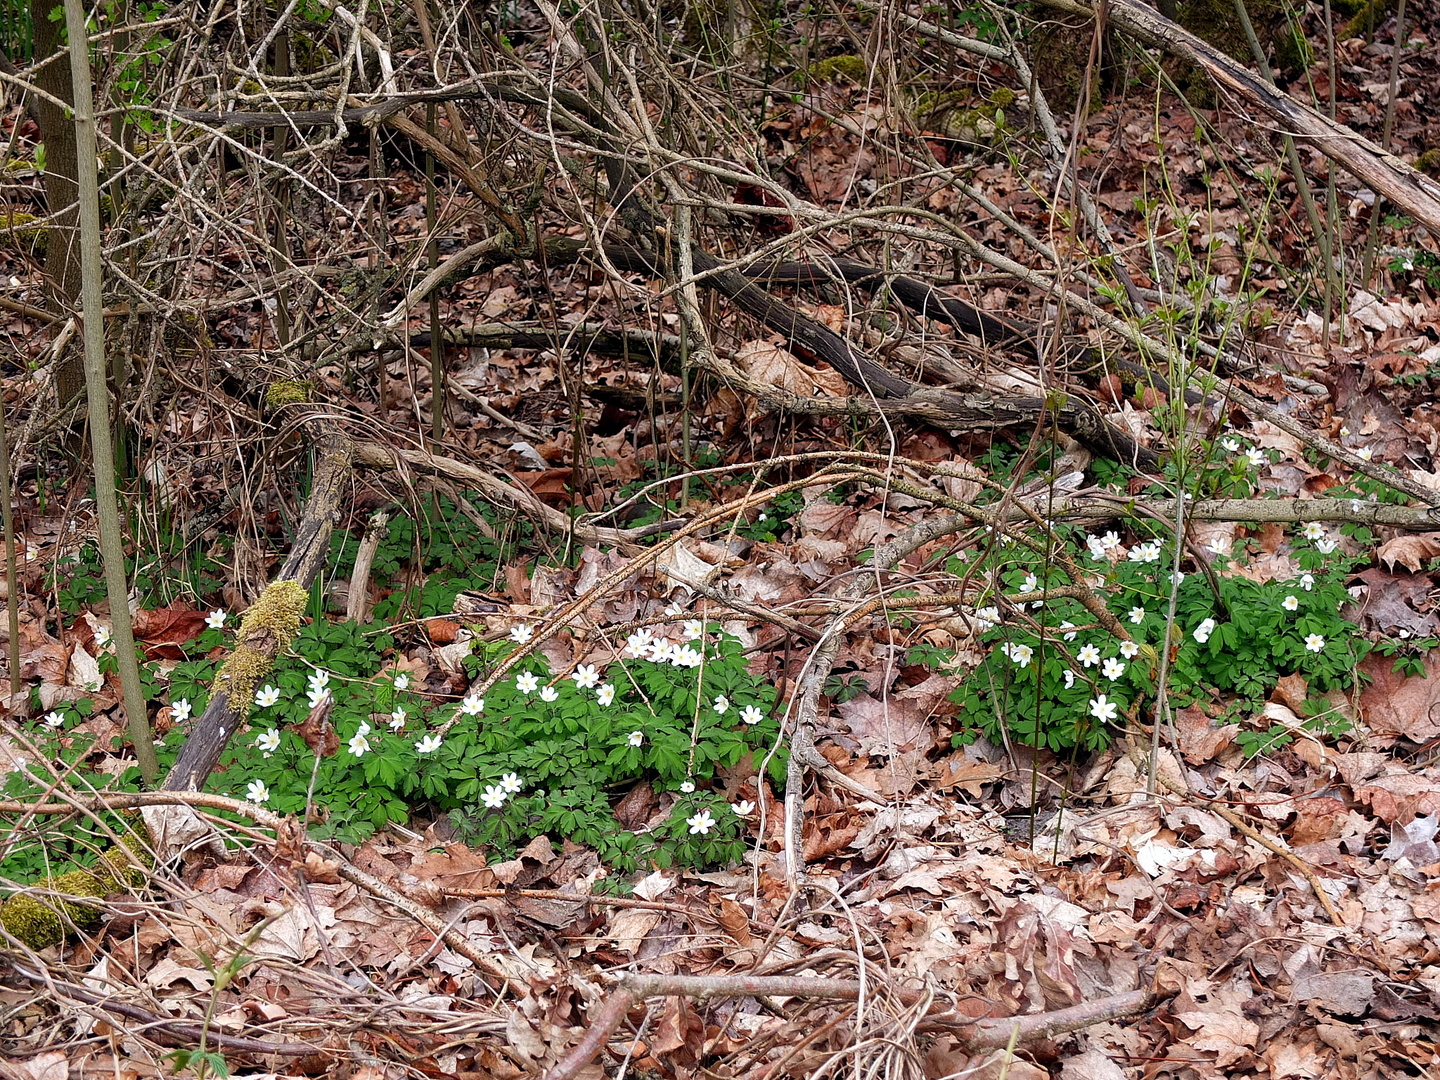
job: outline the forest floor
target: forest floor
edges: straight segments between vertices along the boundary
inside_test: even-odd
[[[1440,532],[1378,524],[1195,520],[1177,564],[1194,587],[1213,581],[1220,626],[1152,604],[1111,664],[1163,662],[1210,682],[1178,700],[1160,748],[1145,742],[1154,699],[1065,644],[1067,630],[998,597],[1040,591],[1057,549],[1006,548],[978,519],[904,550],[883,602],[836,626],[876,549],[912,538],[955,503],[991,505],[991,480],[1012,497],[1154,499],[1190,481],[1107,463],[1056,431],[928,428],[911,419],[791,414],[639,356],[588,354],[566,337],[590,321],[678,335],[684,322],[661,285],[632,273],[625,291],[599,267],[511,262],[447,286],[437,313],[448,328],[541,323],[565,348],[450,346],[440,455],[480,466],[556,511],[631,530],[729,512],[655,561],[543,527],[466,481],[357,468],[300,636],[276,669],[206,790],[250,803],[210,807],[227,845],[156,869],[146,889],[100,901],[101,922],[44,949],[14,941],[0,965],[0,1076],[39,1079],[196,1075],[519,1078],[554,1070],[589,1031],[603,1037],[576,1074],[696,1077],[1156,1078],[1433,1076],[1440,1063],[1440,606]],[[1440,492],[1440,248],[1412,224],[1372,220],[1373,195],[1338,175],[1339,241],[1351,269],[1328,321],[1304,268],[1317,260],[1294,185],[1269,186],[1275,134],[1240,109],[1201,109],[1135,89],[1107,91],[1083,124],[1083,172],[1118,246],[1175,252],[1174,281],[1203,281],[1247,314],[1233,325],[1253,366],[1232,380],[1309,429]],[[247,358],[273,346],[273,308],[216,301],[192,341],[176,341],[135,392],[127,478],[137,639],[163,763],[172,762],[247,609],[276,573],[309,490],[300,412],[262,411],[250,391],[280,374]],[[8,712],[0,872],[16,889],[91,857],[129,816],[37,813],[33,804],[136,789],[88,487],[48,420],[45,327],[21,307],[0,312],[10,350],[3,391],[14,462],[22,707]],[[483,813],[478,780],[464,810],[395,773],[428,769],[424,741],[445,738],[452,786],[484,753],[524,755],[477,730],[467,758],[448,725],[510,703],[528,718],[512,665],[551,679],[562,708],[586,709],[599,679],[636,681],[624,722],[586,710],[575,737],[616,745],[600,807],[620,825],[590,844]],[[871,89],[840,79],[779,99],[763,125],[764,151],[800,199],[838,212],[885,178],[870,144],[888,137]],[[1404,495],[1356,477],[1274,423],[1203,400],[1188,410],[1210,492],[1401,507]],[[340,418],[351,435],[419,452],[433,429],[428,338],[395,353],[347,355],[309,373],[308,410]],[[710,693],[690,692],[676,765],[656,756],[623,784],[620,768],[640,690],[690,644],[727,679],[730,757],[693,759]],[[1407,161],[1440,144],[1440,12],[1412,3],[1390,146]],[[1053,535],[1106,591],[1171,569],[1165,539],[1117,510]],[[752,379],[808,398],[850,400],[845,381],[734,314],[707,307],[713,331]],[[971,153],[968,181],[1018,222],[1064,246],[1048,196],[1009,159],[939,130],[928,133],[936,158]],[[1379,141],[1388,93],[1394,19],[1339,45],[1338,120]],[[1011,669],[1107,690],[1132,708],[1064,728],[1033,692],[1004,723],[983,681]],[[389,159],[384,206],[396,254],[425,236],[425,174],[413,156]],[[1116,427],[1153,446],[1177,430],[1161,395],[1114,380],[1094,397]],[[979,308],[1045,322],[1047,297],[996,279],[968,294]],[[444,198],[442,257],[492,234],[456,186]],[[817,322],[875,345],[849,294],[790,298]],[[561,768],[522,777],[536,822],[568,803]],[[13,247],[0,254],[15,297],[40,297],[38,265]],[[1033,365],[988,355],[989,385],[1044,386]],[[786,774],[783,753],[802,718],[823,762]],[[984,215],[965,225],[995,249],[1026,255],[1012,228]],[[808,720],[798,707],[823,640],[835,648]],[[970,567],[993,584],[985,600],[941,603]],[[314,260],[347,242],[340,216],[313,223]],[[772,243],[796,222],[757,215],[742,246]],[[36,132],[15,106],[2,129],[21,158]],[[938,180],[926,209],[956,218],[966,199]],[[1259,641],[1299,606],[1292,654]],[[969,1020],[1038,1016],[1012,1053],[1007,1030]],[[1355,270],[1372,228],[1384,229],[1369,285]],[[1330,100],[1324,62],[1290,89]],[[363,535],[379,528],[373,570],[354,572]],[[620,973],[658,976],[649,993],[626,997]],[[1300,151],[1322,201],[1327,162]],[[363,140],[339,160],[356,177],[367,168]],[[401,329],[424,336],[432,324],[422,304]],[[962,334],[939,331],[925,345],[967,349]],[[330,847],[305,850],[295,813]],[[1252,211],[1280,191],[1257,241]],[[349,221],[374,207],[355,184]],[[658,719],[639,754],[666,748]],[[771,977],[745,991],[724,976]],[[1136,284],[1163,285],[1159,261]],[[343,619],[361,589],[361,622]]]

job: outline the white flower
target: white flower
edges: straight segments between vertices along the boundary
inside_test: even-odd
[[[1132,624],[1138,625],[1143,622],[1146,615],[1145,608],[1138,606],[1130,608],[1129,617]]]
[[[187,698],[182,698],[177,701],[172,701],[171,705],[172,713],[172,719],[176,722],[183,722],[191,716],[192,712],[192,708],[190,703]]]
[[[1075,641],[1077,634],[1074,628],[1075,624],[1069,621],[1063,621],[1060,625],[1059,629],[1063,632],[1064,640],[1069,641]]]
[[[700,638],[704,635],[704,624],[702,620],[695,619],[686,621],[683,626],[683,636],[688,640],[696,640]]]
[[[974,618],[977,631],[982,633],[991,629],[1000,622],[1000,615],[997,606],[987,606],[975,609]]]
[[[1182,571],[1174,571],[1171,575],[1171,580],[1173,585],[1178,586],[1182,584],[1186,576]]]
[[[1323,554],[1329,554],[1335,551],[1339,542],[1333,539],[1326,538],[1315,541],[1315,546],[1318,551]]]
[[[546,685],[539,690],[539,700],[549,703],[558,700],[558,692],[554,686]]]
[[[1117,658],[1107,658],[1102,665],[1102,673],[1104,677],[1113,680],[1118,678],[1124,673],[1126,666],[1124,662]]]
[[[684,609],[677,600],[666,607],[664,614],[669,617],[677,617],[681,615]]]
[[[397,732],[403,728],[407,719],[406,709],[398,707],[391,714],[391,718],[389,722],[390,729]]]
[[[440,748],[442,744],[442,737],[437,733],[424,736],[414,744],[415,748],[419,754],[429,754]]]
[[[1134,658],[1140,651],[1140,645],[1133,641],[1123,641],[1119,647],[1121,656],[1128,660]]]
[[[667,639],[658,638],[649,642],[645,649],[645,657],[653,662],[658,663],[668,662],[671,644]]]
[[[1302,589],[1306,591],[1312,591],[1315,583],[1313,575],[1306,573],[1301,576],[1299,583]]]
[[[1094,560],[1100,560],[1106,558],[1106,551],[1100,538],[1095,536],[1088,536],[1086,540],[1086,545],[1090,555]]]
[[[714,711],[718,714],[723,715],[728,709],[730,704],[728,698],[722,694],[716,697],[713,704]]]
[[[256,707],[265,708],[277,704],[280,698],[280,690],[272,685],[267,684],[254,693],[254,703]]]
[[[473,693],[466,696],[462,701],[460,708],[461,713],[470,716],[476,716],[483,712],[484,708],[484,699]]]
[[[402,673],[395,676],[393,684],[396,691],[403,691],[408,688],[410,680],[407,674]]]
[[[756,520],[758,524],[758,522],[763,522],[768,520],[768,516],[766,512],[762,510],[758,512]]]
[[[348,741],[349,748],[352,754],[358,758],[371,749],[366,733],[359,731]]]
[[[1039,584],[1037,576],[1032,572],[1027,574],[1019,590],[1022,593],[1030,593],[1038,590]]]
[[[278,730],[270,729],[259,734],[253,744],[262,751],[263,755],[267,758],[277,750],[280,744],[280,736]]]
[[[307,698],[309,706],[312,710],[319,707],[331,699],[331,691],[326,687],[312,687],[307,692]]]
[[[39,558],[40,551],[39,546],[31,542],[26,542],[24,552],[24,558],[28,561],[33,561]]]
[[[206,626],[211,629],[220,629],[224,626],[227,616],[227,612],[222,609],[217,609],[209,613],[205,620]]]
[[[516,773],[512,772],[501,777],[500,788],[508,794],[519,794],[523,789],[523,783]]]
[[[596,666],[581,664],[576,668],[571,677],[578,687],[586,689],[595,687],[599,682],[599,674]]]
[[[675,649],[671,661],[674,666],[693,668],[701,666],[703,662],[703,654],[691,645],[687,644],[682,647]]]
[[[613,701],[617,690],[613,684],[607,683],[600,686],[597,691],[597,701],[602,706],[609,706]]]
[[[698,814],[686,819],[690,835],[706,835],[717,824],[709,809],[705,809]]]
[[[737,816],[744,817],[752,813],[755,809],[755,804],[748,800],[742,800],[732,804],[730,807]]]
[[[1267,453],[1255,447],[1251,447],[1245,451],[1245,456],[1250,467],[1258,467],[1269,464],[1269,458]]]
[[[269,801],[270,793],[267,787],[262,781],[257,780],[249,783],[246,790],[246,799],[254,804],[263,804]]]
[[[1360,514],[1362,507],[1362,502],[1358,499],[1352,499],[1350,506],[1352,513]]]
[[[1108,701],[1105,694],[1100,694],[1089,703],[1089,711],[1092,716],[1103,722],[1113,721],[1118,716],[1118,703]]]
[[[357,734],[364,736],[368,736],[372,730],[368,722],[362,721],[357,730]]]
[[[1287,595],[1282,602],[1282,607],[1286,610],[1292,612],[1298,610],[1299,604],[1298,598],[1293,595]]]
[[[539,685],[539,681],[537,677],[533,672],[526,671],[516,678],[516,689],[524,695],[528,695],[536,690]]]
[[[692,780],[687,779],[680,784],[679,791],[683,794],[689,794],[695,792],[695,785]]]
[[[1309,522],[1304,525],[1301,531],[1302,536],[1306,539],[1312,541],[1321,539],[1324,535],[1324,528],[1319,522]]]
[[[1240,447],[1238,440],[1233,437],[1228,437],[1223,439],[1221,444],[1223,449],[1228,452],[1233,454],[1239,451]]]
[[[759,723],[765,718],[760,709],[753,705],[748,705],[741,712],[740,717],[743,722],[748,725],[754,725]]]
[[[62,726],[64,722],[64,717],[59,711],[49,711],[44,718],[44,723],[51,728],[58,728]]]
[[[642,731],[637,730],[630,733],[628,737],[628,744],[632,747],[640,747],[644,741],[644,735]]]
[[[1318,653],[1324,649],[1325,645],[1325,640],[1322,635],[1315,633],[1310,633],[1305,639],[1305,647],[1307,651]]]
[[[512,628],[509,634],[509,639],[519,644],[526,644],[533,638],[533,628],[527,624],[518,624]]]
[[[1205,618],[1193,632],[1193,636],[1195,641],[1202,644],[1207,642],[1218,624],[1213,618]]]
[[[1339,430],[1339,435],[1341,438],[1348,437],[1351,433],[1349,427],[1342,424]]]
[[[1099,663],[1101,659],[1100,653],[1098,647],[1093,644],[1086,644],[1078,650],[1076,657],[1086,668],[1091,667]]]
[[[1374,452],[1372,447],[1366,446],[1355,449],[1354,454],[1364,461],[1371,461]]]
[[[1027,667],[1034,654],[1033,648],[1027,644],[1012,644],[1007,642],[1001,645],[1001,652],[1014,663],[1023,668]]]
[[[316,669],[309,674],[308,679],[308,684],[311,689],[320,689],[328,686],[331,677],[329,672],[324,669]]]
[[[1065,688],[1069,689],[1073,688],[1076,677],[1076,673],[1072,670],[1067,668],[1063,673]]]
[[[482,802],[485,807],[495,809],[502,807],[507,799],[507,794],[500,786],[486,786],[482,796]]]
[[[1104,549],[1108,552],[1117,549],[1121,546],[1121,540],[1117,532],[1113,531],[1107,531],[1101,539],[1101,543]]]
[[[652,639],[652,634],[649,628],[641,628],[627,636],[626,653],[630,658],[640,658],[647,655]]]
[[[1227,556],[1229,553],[1229,547],[1221,541],[1217,540],[1207,545],[1207,550],[1212,554],[1218,556]]]
[[[112,635],[110,630],[104,626],[100,626],[94,632],[94,637],[95,643],[98,648],[103,650],[109,646]]]
[[[1140,563],[1151,563],[1159,561],[1161,553],[1159,542],[1152,541],[1136,545],[1129,550],[1128,557],[1129,561]]]

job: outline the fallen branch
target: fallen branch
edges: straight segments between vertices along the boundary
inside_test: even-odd
[[[1233,92],[1269,115],[1279,130],[1311,146],[1352,173],[1356,178],[1406,211],[1435,235],[1440,237],[1440,185],[1347,126],[1329,118],[1305,104],[1297,102],[1197,36],[1137,0],[1108,0],[1105,6],[1107,23],[1148,45],[1182,57],[1204,70],[1218,85]],[[1042,0],[1048,6],[1094,17],[1094,10],[1070,0]]]
[[[590,1018],[589,1028],[567,1055],[547,1074],[543,1080],[571,1080],[598,1055],[633,1006],[653,996],[686,996],[702,1001],[718,997],[751,997],[782,996],[849,1001],[858,1000],[863,986],[859,980],[789,976],[690,976],[623,973],[602,1009]],[[1059,1035],[1146,1011],[1160,999],[1154,990],[1146,989],[1115,995],[1055,1011],[1008,1018],[973,1018],[950,1012],[927,1016],[924,1022],[946,1026],[967,1051],[1004,1048]],[[923,1000],[923,992],[891,987],[888,992],[909,1005]]]

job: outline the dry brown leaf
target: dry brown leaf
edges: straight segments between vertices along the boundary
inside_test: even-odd
[[[1426,561],[1440,554],[1440,532],[1432,532],[1417,534],[1401,534],[1387,541],[1378,548],[1377,556],[1392,572],[1397,562],[1412,572],[1419,572]]]

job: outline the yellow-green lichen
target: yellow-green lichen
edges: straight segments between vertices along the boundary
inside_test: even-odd
[[[139,888],[146,882],[145,874],[133,864],[136,860],[148,866],[151,861],[138,839],[126,837],[126,847],[109,849],[90,869],[78,869],[48,878],[31,893],[13,895],[0,906],[0,923],[8,933],[33,949],[41,949],[62,943],[72,926],[85,932],[98,926],[101,914],[99,907],[82,902],[82,898],[99,899],[109,894]]]
[[[216,687],[226,693],[231,710],[243,719],[249,716],[255,686],[273,669],[275,657],[287,650],[298,631],[309,597],[308,591],[295,581],[281,580],[272,583],[244,615],[237,636],[237,644],[218,672]]]
[[[279,408],[290,404],[305,403],[311,400],[312,384],[304,380],[277,379],[266,388],[266,405],[270,408]]]

